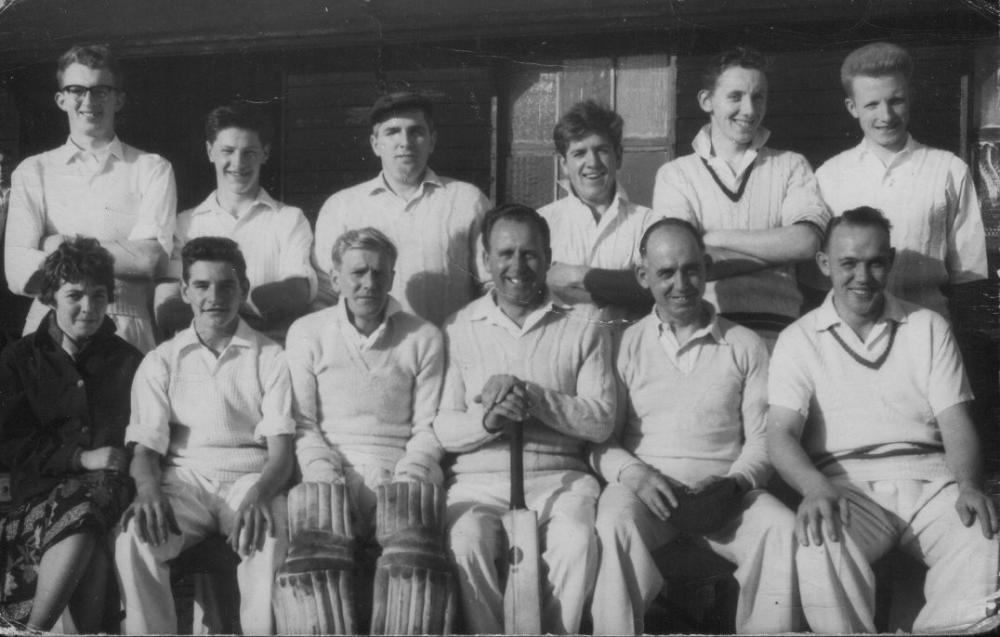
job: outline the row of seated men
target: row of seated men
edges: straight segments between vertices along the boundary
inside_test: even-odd
[[[45,630],[66,607],[82,629],[93,629],[110,559],[116,563],[128,633],[176,632],[166,562],[207,534],[221,530],[240,553],[241,623],[246,633],[272,633],[273,576],[287,549],[285,490],[296,472],[305,484],[343,484],[355,535],[372,535],[377,487],[396,480],[445,485],[448,540],[466,631],[503,632],[501,514],[510,506],[507,435],[523,429],[526,502],[539,515],[543,566],[541,630],[575,633],[589,604],[595,634],[642,632],[644,612],[664,583],[651,553],[687,533],[736,564],[740,589],[736,628],[744,632],[873,631],[874,587],[869,563],[897,543],[929,564],[924,607],[914,628],[931,631],[963,629],[984,620],[997,580],[996,509],[982,489],[982,458],[967,404],[972,398],[947,320],[944,288],[985,277],[983,226],[966,167],[951,154],[922,146],[907,133],[911,64],[904,50],[878,43],[851,53],[842,70],[849,110],[860,121],[865,140],[820,168],[818,182],[802,156],[765,147],[766,80],[760,55],[742,49],[714,59],[698,99],[711,120],[694,141],[695,153],[666,164],[658,174],[652,210],[631,203],[617,183],[623,123],[615,113],[589,101],[567,111],[553,133],[569,195],[538,212],[516,204],[494,208],[476,188],[435,175],[427,166],[436,139],[430,102],[413,94],[382,97],[371,110],[372,146],[384,169],[377,178],[329,198],[312,233],[300,210],[275,202],[258,185],[270,134],[258,115],[237,105],[212,111],[206,146],[219,186],[204,204],[173,219],[174,188],[168,162],[120,143],[114,135],[114,114],[125,103],[112,58],[99,48],[76,48],[62,58],[56,102],[69,114],[68,145],[25,161],[14,174],[6,243],[6,274],[14,290],[39,295],[22,340],[5,350],[0,368],[0,432],[17,508],[3,523],[3,616]],[[794,265],[813,258],[833,289],[819,308],[800,318]],[[176,282],[157,287],[161,333],[181,330],[156,348],[149,310],[152,283],[168,253]],[[803,499],[794,513],[764,491],[772,464]],[[253,328],[280,333],[316,296],[324,308],[292,322],[281,347]]]

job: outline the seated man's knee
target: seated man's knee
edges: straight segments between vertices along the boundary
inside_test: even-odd
[[[453,555],[459,558],[475,554],[496,553],[501,531],[501,526],[499,518],[490,513],[478,510],[474,505],[458,515],[451,524],[448,532],[450,549]],[[449,508],[449,518],[455,509]]]
[[[580,520],[566,517],[554,517],[548,524],[545,534],[546,545],[545,552],[548,559],[564,559],[568,561],[581,561],[591,558],[596,555],[598,543],[595,527],[591,524]]]

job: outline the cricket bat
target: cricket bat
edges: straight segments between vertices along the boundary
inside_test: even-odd
[[[526,507],[524,496],[523,447],[523,430],[520,425],[508,426],[510,442],[511,488],[510,509],[501,520],[508,539],[508,550],[507,555],[508,573],[504,598],[504,626],[506,634],[541,634],[541,615],[539,553],[537,514]]]

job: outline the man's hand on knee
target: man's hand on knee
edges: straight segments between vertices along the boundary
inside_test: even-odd
[[[268,501],[261,497],[260,489],[255,484],[248,491],[236,512],[233,529],[228,538],[231,548],[242,556],[248,556],[262,549],[266,537],[275,537],[275,524]]]
[[[993,499],[976,486],[971,484],[961,484],[959,488],[959,494],[955,506],[961,521],[967,527],[971,526],[978,517],[984,538],[990,539],[999,531],[997,507]]]
[[[130,521],[135,524],[135,534],[141,542],[157,546],[167,541],[169,533],[180,534],[180,529],[169,501],[157,484],[155,488],[140,488],[133,502],[123,514],[121,521],[122,529],[126,530]]]
[[[796,513],[796,537],[802,546],[814,545],[819,546],[823,544],[824,530],[827,538],[833,542],[839,542],[843,534],[843,527],[848,526],[850,522],[850,512],[849,503],[843,491],[825,480],[813,488],[806,491]]]

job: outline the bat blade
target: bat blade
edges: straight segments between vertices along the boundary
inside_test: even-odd
[[[504,514],[502,521],[508,540],[508,575],[504,597],[504,625],[506,634],[541,634],[541,604],[537,515],[534,511],[526,509],[514,509]]]

